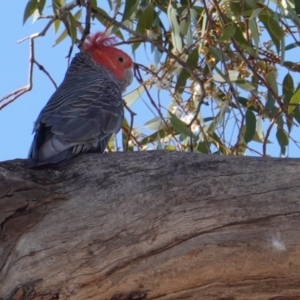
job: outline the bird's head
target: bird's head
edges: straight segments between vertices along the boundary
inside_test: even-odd
[[[129,55],[119,49],[115,47],[116,41],[116,36],[108,36],[103,32],[98,32],[92,36],[91,40],[83,44],[82,49],[90,53],[94,61],[107,69],[114,74],[117,80],[121,83],[121,87],[123,91],[132,83],[133,77],[133,62]]]

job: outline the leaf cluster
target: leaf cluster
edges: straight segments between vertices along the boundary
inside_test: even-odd
[[[65,27],[56,39],[55,44],[60,44],[66,37],[71,36],[71,45],[80,45],[87,36],[88,22],[98,27],[100,22],[109,32],[116,34],[123,41],[130,44],[137,63],[135,70],[138,86],[124,98],[128,107],[134,106],[139,101],[154,117],[143,121],[143,126],[136,127],[133,121],[128,118],[124,121],[122,145],[127,151],[150,149],[163,149],[237,155],[268,155],[269,144],[279,147],[280,155],[287,155],[287,149],[292,142],[298,149],[299,143],[295,137],[300,123],[300,87],[294,79],[300,69],[299,62],[290,60],[291,55],[300,45],[298,34],[300,6],[297,0],[277,1],[247,0],[243,1],[229,0],[205,0],[201,1],[181,0],[106,0],[111,12],[104,9],[102,1],[82,1],[86,4],[73,10],[62,12],[67,3],[63,0],[54,0],[47,2],[52,8],[52,17],[44,15],[47,0],[29,0],[24,11],[24,23],[32,15],[35,19],[52,18],[55,31],[58,32],[62,23]],[[147,66],[140,54],[145,53],[153,62]],[[115,141],[111,140],[109,146],[111,151],[118,150]],[[87,15],[85,21],[81,21],[83,12]],[[144,112],[137,111],[138,116]]]

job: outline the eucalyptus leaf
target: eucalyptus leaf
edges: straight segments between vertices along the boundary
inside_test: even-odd
[[[256,131],[256,118],[252,110],[248,109],[246,112],[245,118],[246,124],[246,129],[245,133],[244,138],[245,143],[249,143],[253,138]]]

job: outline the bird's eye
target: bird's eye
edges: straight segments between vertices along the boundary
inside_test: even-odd
[[[119,62],[123,63],[124,61],[123,57],[120,57],[118,58]]]

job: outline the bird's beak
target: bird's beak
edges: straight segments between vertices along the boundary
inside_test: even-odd
[[[133,79],[133,72],[132,68],[127,68],[129,69],[125,69],[125,81],[126,81],[125,83],[126,87],[130,85],[132,83]]]

